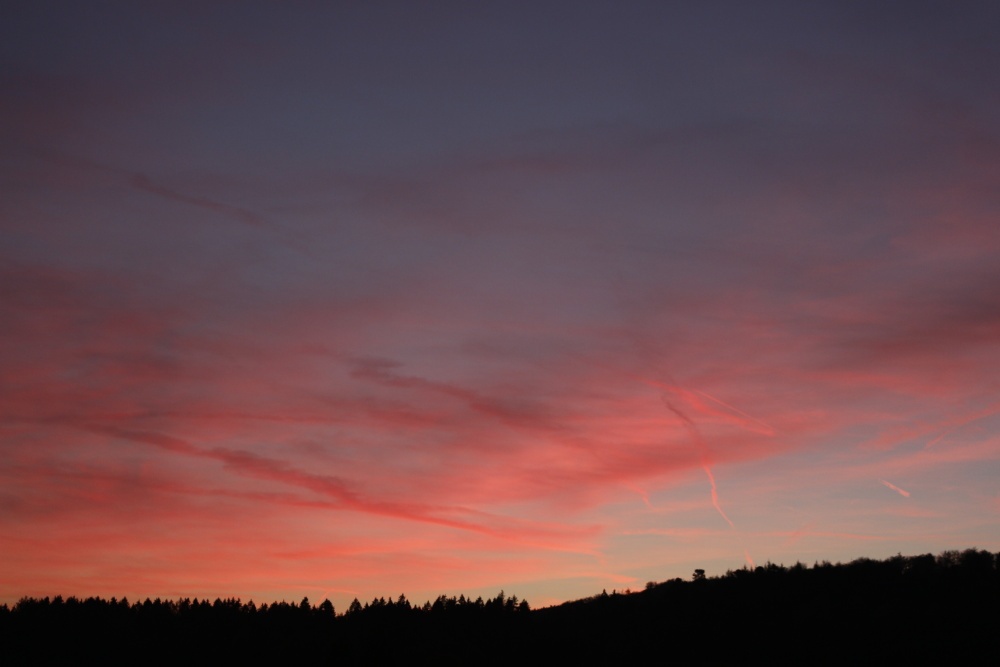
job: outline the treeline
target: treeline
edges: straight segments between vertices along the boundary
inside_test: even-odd
[[[728,665],[757,661],[768,664],[825,665],[908,661],[917,664],[959,664],[991,658],[1000,665],[1000,555],[971,548],[934,555],[896,556],[883,560],[861,558],[845,564],[824,562],[787,566],[768,563],[711,577],[696,569],[689,580],[650,582],[639,594],[605,593],[534,613],[534,628],[542,630],[549,642],[543,643],[543,653],[550,646],[566,647],[577,656],[613,660],[621,646],[630,655],[642,655],[634,648],[655,640],[662,642],[664,654],[675,664]],[[613,643],[594,641],[592,637],[613,638]]]
[[[171,619],[191,619],[198,622],[210,619],[238,620],[259,617],[280,621],[289,620],[306,623],[327,621],[338,616],[334,606],[328,599],[313,606],[306,596],[297,604],[284,601],[257,605],[251,600],[245,603],[237,598],[217,599],[213,601],[185,598],[177,600],[147,599],[130,603],[127,598],[106,600],[100,597],[76,598],[50,597],[40,599],[24,597],[11,609],[6,604],[0,605],[0,617],[13,616],[36,621],[80,620],[90,617],[99,617],[104,621],[132,619],[156,623]],[[439,596],[433,603],[427,601],[421,606],[412,605],[402,593],[395,601],[381,597],[363,604],[356,598],[341,616],[348,619],[368,622],[421,614],[479,616],[489,618],[512,613],[527,613],[530,609],[529,603],[514,596],[507,597],[502,591],[493,599]]]
[[[710,577],[696,569],[690,578],[648,583],[643,591],[614,591],[540,610],[502,592],[492,599],[442,596],[417,606],[404,597],[354,602],[339,615],[330,601],[258,604],[237,599],[129,601],[125,599],[24,598],[12,607],[0,606],[0,662],[7,664],[52,664],[91,656],[104,662],[189,663],[308,660],[320,664],[364,664],[431,657],[436,664],[480,664],[621,661],[623,657],[649,659],[651,650],[660,663],[710,665],[763,661],[769,664],[841,664],[865,656],[865,661],[966,662],[1000,658],[1000,555],[971,548],[934,555],[896,556],[883,560],[863,558],[845,564],[781,565],[770,563]]]
[[[280,602],[259,604],[234,598],[163,600],[159,598],[131,602],[126,598],[23,598],[12,607],[0,604],[0,664],[56,664],[89,655],[99,657],[104,662],[143,662],[228,663],[237,659],[286,661],[290,659],[315,661],[321,664],[370,663],[373,656],[403,657],[426,650],[480,649],[487,642],[501,636],[524,635],[530,613],[529,602],[501,592],[493,599],[442,596],[417,606],[401,595],[395,600],[379,597],[363,604],[356,598],[341,615],[328,599],[314,605],[305,597],[298,603]]]

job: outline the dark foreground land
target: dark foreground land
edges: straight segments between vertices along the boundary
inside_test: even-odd
[[[755,664],[814,665],[894,663],[927,664],[1000,664],[1000,555],[973,549],[937,555],[898,556],[882,561],[860,559],[847,564],[784,567],[771,564],[710,577],[697,570],[691,581],[650,582],[642,592],[603,594],[554,607],[530,611],[527,603],[501,594],[490,600],[442,597],[418,607],[403,598],[354,604],[341,615],[328,602],[262,605],[236,600],[129,601],[112,599],[23,599],[12,608],[0,606],[0,665],[73,663],[84,661],[105,664],[290,664],[392,664],[479,665],[560,663],[595,664],[638,660],[668,665],[728,665]]]

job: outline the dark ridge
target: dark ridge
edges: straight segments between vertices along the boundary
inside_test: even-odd
[[[315,664],[380,664],[397,660],[429,660],[439,665],[574,662],[586,664],[634,659],[675,665],[788,664],[829,665],[862,662],[970,663],[996,664],[1000,654],[1000,555],[969,548],[937,555],[895,556],[881,561],[863,558],[845,564],[765,565],[712,577],[697,569],[690,579],[648,583],[643,591],[606,593],[540,610],[502,592],[490,600],[440,596],[434,601],[414,606],[401,594],[397,600],[378,598],[363,604],[357,599],[340,615],[329,601],[263,604],[232,599],[167,601],[88,598],[23,598],[12,607],[0,605],[0,662],[11,665],[76,663],[86,659],[108,664],[195,664],[303,660]]]

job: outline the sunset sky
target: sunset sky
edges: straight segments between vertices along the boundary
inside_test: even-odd
[[[1000,2],[56,2],[0,2],[0,604],[28,596],[233,597],[263,601],[329,598],[341,612],[354,597],[516,594],[536,607],[705,571],[715,575],[750,563],[837,560],[1000,546]]]

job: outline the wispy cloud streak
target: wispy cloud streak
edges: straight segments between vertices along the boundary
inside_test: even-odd
[[[203,449],[181,439],[156,433],[129,430],[111,426],[90,424],[87,429],[135,442],[152,445],[170,452],[219,461],[239,474],[247,477],[282,482],[335,500],[334,508],[426,523],[484,534],[491,537],[544,547],[546,543],[557,549],[565,548],[555,537],[568,538],[575,532],[579,538],[593,533],[593,529],[573,531],[551,525],[545,526],[461,508],[371,500],[350,487],[345,481],[333,476],[310,473],[296,469],[287,462],[243,451],[220,448]],[[464,519],[454,515],[469,517]]]
[[[700,452],[702,463],[702,467],[710,483],[711,502],[713,506],[731,528],[735,528],[734,524],[725,513],[719,503],[715,479],[710,467],[711,453],[694,422],[684,413],[674,406],[664,394],[663,400],[668,409],[680,418],[682,422],[689,431]]]
[[[247,209],[218,202],[207,198],[190,196],[156,184],[143,174],[131,174],[130,183],[137,189],[175,201],[207,210],[236,220],[253,227],[262,227],[267,224],[262,218]]]
[[[885,480],[879,480],[882,484],[903,496],[908,498],[910,497],[910,493]]]

